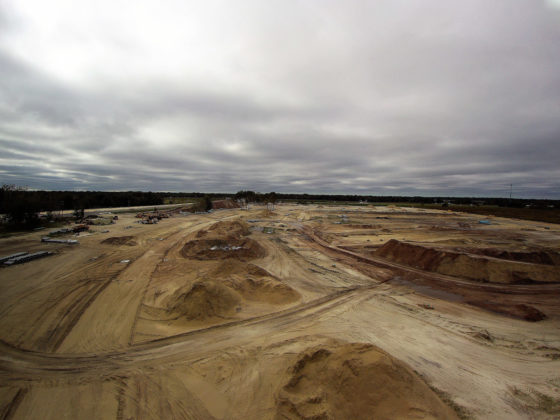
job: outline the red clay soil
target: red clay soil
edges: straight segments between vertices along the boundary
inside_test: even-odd
[[[236,202],[232,200],[227,199],[225,200],[220,200],[212,201],[212,205],[213,209],[229,209],[240,208],[241,206]]]
[[[469,248],[464,251],[474,254],[477,254],[496,258],[520,262],[549,265],[560,265],[560,254],[552,251],[544,251],[540,250],[536,251],[511,251],[493,248]]]
[[[484,249],[478,250],[441,248],[423,244],[413,244],[392,239],[377,250],[374,255],[388,259],[395,262],[424,270],[483,282],[515,284],[532,283],[549,283],[560,282],[560,271],[550,263],[554,263],[553,253],[537,252],[515,252]],[[520,260],[530,260],[544,262],[536,264],[528,261],[515,261],[514,258]],[[499,256],[509,257],[507,259],[497,258]],[[496,256],[486,256],[492,253]]]

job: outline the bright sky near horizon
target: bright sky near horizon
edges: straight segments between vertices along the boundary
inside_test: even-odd
[[[56,1],[2,0],[0,10],[0,183],[24,185],[38,189],[129,190],[234,192],[241,189],[282,192],[432,195],[509,196],[510,183],[515,197],[560,198],[560,10],[558,0],[424,1],[385,0],[375,1],[169,1]]]

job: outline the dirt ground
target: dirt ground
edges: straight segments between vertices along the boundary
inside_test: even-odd
[[[357,207],[278,205],[272,212],[256,205],[246,209],[226,209],[207,214],[176,215],[153,225],[139,224],[133,214],[122,213],[115,225],[93,227],[89,233],[80,233],[77,245],[40,243],[44,231],[0,239],[0,257],[22,251],[53,250],[53,255],[19,265],[0,267],[0,417],[13,419],[174,419],[557,419],[560,415],[560,225],[485,216],[491,224],[481,224],[477,215],[435,210],[365,206]]]

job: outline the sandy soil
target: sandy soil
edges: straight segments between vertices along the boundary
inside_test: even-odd
[[[555,419],[560,415],[560,225],[490,217],[491,225],[479,224],[477,216],[444,211],[373,206],[351,207],[278,205],[273,212],[260,207],[221,210],[210,214],[176,215],[155,225],[139,225],[133,214],[121,214],[116,225],[96,227],[78,236],[79,245],[40,243],[41,231],[0,240],[0,256],[22,251],[51,250],[54,256],[0,269],[0,414],[2,418],[231,419],[453,419]]]

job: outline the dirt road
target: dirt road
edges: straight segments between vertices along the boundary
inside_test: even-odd
[[[365,418],[375,413],[376,418],[557,418],[560,414],[560,282],[496,283],[438,273],[461,261],[452,255],[490,259],[491,264],[516,264],[536,274],[550,272],[560,247],[560,228],[536,223],[494,218],[492,225],[479,227],[472,215],[414,209],[364,207],[360,208],[280,205],[272,213],[260,208],[220,211],[206,215],[178,215],[154,225],[139,225],[133,215],[123,214],[117,224],[80,236],[78,246],[39,244],[37,233],[0,241],[1,254],[47,248],[56,252],[52,257],[0,269],[0,412],[3,418],[176,418],[199,419]],[[405,264],[399,256],[378,251],[391,239],[442,250],[433,263],[418,265]],[[520,264],[502,257],[540,260]],[[528,320],[533,313],[542,314],[542,318]]]

